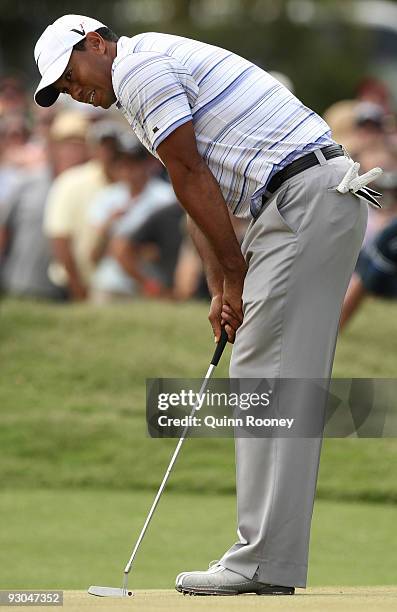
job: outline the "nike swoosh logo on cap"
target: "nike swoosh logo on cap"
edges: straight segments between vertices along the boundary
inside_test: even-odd
[[[75,32],[81,35],[81,36],[85,36],[85,32],[83,27],[80,23],[81,27],[81,31],[80,31],[77,29],[72,28],[71,31]]]

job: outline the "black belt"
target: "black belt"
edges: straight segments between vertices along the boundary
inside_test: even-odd
[[[269,198],[269,195],[273,194],[287,180],[297,175],[303,171],[320,164],[319,160],[314,152],[311,152],[297,159],[272,176],[266,188],[266,192],[262,197],[262,207]],[[345,155],[343,147],[338,144],[331,144],[318,150],[320,150],[326,160],[328,160]]]

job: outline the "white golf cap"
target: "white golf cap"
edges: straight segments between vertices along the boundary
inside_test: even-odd
[[[37,104],[44,107],[50,106],[57,100],[59,93],[53,85],[63,74],[69,61],[74,45],[83,40],[88,32],[95,31],[102,27],[106,27],[104,24],[92,18],[79,15],[65,15],[56,20],[55,22],[47,27],[38,40],[35,46],[34,53],[35,60],[42,78],[36,90],[34,97]]]

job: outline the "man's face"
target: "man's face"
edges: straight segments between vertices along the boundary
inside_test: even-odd
[[[128,155],[121,155],[118,164],[118,172],[119,180],[135,186],[149,179],[149,174],[147,160]]]
[[[66,69],[61,77],[53,85],[62,93],[66,93],[79,102],[87,103],[107,109],[116,101],[111,78],[111,68],[116,52],[116,44],[107,42],[97,32],[89,32],[86,37],[86,47],[84,51],[73,50]]]

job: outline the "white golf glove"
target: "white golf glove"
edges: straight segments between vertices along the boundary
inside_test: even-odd
[[[383,173],[382,169],[378,167],[372,169],[360,177],[358,173],[360,168],[360,163],[355,162],[349,169],[338,186],[335,189],[342,194],[349,192],[366,201],[375,208],[382,208],[376,198],[381,197],[382,194],[366,186],[378,177]]]

